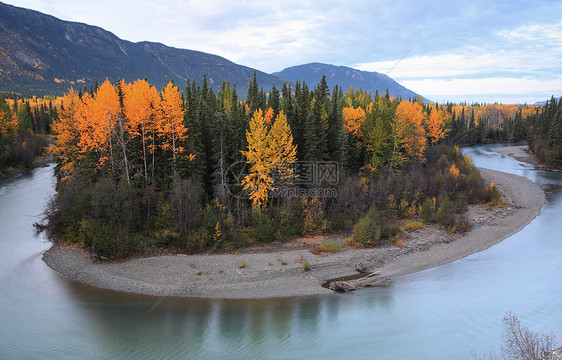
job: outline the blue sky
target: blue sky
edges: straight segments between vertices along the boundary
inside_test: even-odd
[[[87,0],[3,0],[11,4],[40,11],[60,18],[99,26],[126,40],[135,41],[156,41],[171,46],[213,53],[238,63],[270,73],[292,66],[312,62],[320,62],[385,73],[407,87],[434,101],[528,103],[562,95],[562,1],[493,1],[411,1],[407,0],[333,1],[281,0],[277,1],[191,0]]]

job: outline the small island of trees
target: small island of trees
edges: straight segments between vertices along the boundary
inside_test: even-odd
[[[556,124],[560,124],[560,106],[554,98],[545,106],[426,104],[420,99],[403,100],[377,93],[371,94],[351,88],[345,92],[337,86],[330,92],[324,79],[311,91],[306,83],[284,84],[279,92],[275,86],[267,93],[260,89],[254,76],[245,100],[240,100],[234,87],[225,82],[217,94],[204,83],[188,82],[183,94],[172,81],[160,91],[145,80],[106,82],[98,86],[70,91],[57,101],[49,125],[55,143],[50,149],[55,156],[58,179],[57,191],[46,212],[47,228],[53,239],[90,248],[101,257],[113,259],[164,251],[195,253],[237,249],[259,241],[264,243],[329,232],[354,230],[347,245],[362,247],[395,241],[400,246],[397,235],[408,222],[435,222],[451,231],[463,231],[469,227],[462,214],[469,204],[498,199],[499,195],[493,184],[484,184],[468,156],[463,156],[456,145],[483,142],[532,140],[531,145],[543,149],[550,162],[557,160]],[[11,118],[2,120],[2,129],[16,126],[17,117],[12,113]],[[12,99],[12,107],[17,108],[24,100]],[[2,141],[7,138],[8,131],[2,130]]]

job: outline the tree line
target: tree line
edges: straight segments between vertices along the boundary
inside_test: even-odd
[[[54,107],[49,110],[33,107],[33,111],[29,102],[21,102],[22,105],[18,107],[16,102],[11,99],[7,100],[0,96],[0,175],[8,173],[14,169],[23,169],[30,168],[33,164],[37,156],[42,154],[47,144],[46,140],[36,134],[46,134],[49,130],[49,124],[52,119],[56,117],[56,111]],[[38,121],[45,127],[33,127]]]
[[[552,168],[562,169],[562,98],[557,99],[553,97],[542,107],[540,112],[537,112],[527,119],[528,129],[527,142],[534,153],[541,162]]]

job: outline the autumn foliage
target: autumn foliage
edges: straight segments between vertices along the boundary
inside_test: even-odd
[[[468,156],[447,145],[523,137],[522,113],[533,117],[534,107],[478,104],[468,105],[425,103],[420,99],[404,99],[352,89],[328,88],[325,78],[312,90],[306,83],[284,84],[280,92],[274,87],[267,93],[260,89],[254,76],[244,101],[240,99],[235,88],[224,82],[217,93],[205,77],[202,84],[189,80],[183,93],[171,82],[161,90],[144,80],[111,82],[107,80],[99,86],[69,91],[62,98],[14,100],[7,105],[17,111],[18,128],[48,128],[40,121],[23,121],[36,107],[52,109],[54,145],[51,149],[56,158],[59,180],[58,193],[47,210],[51,233],[60,239],[81,244],[110,259],[159,249],[195,252],[226,248],[235,249],[257,241],[283,240],[292,237],[356,228],[355,241],[365,246],[386,242],[398,235],[402,219],[436,222],[452,230],[464,227],[462,212],[468,204],[479,201],[486,191]],[[0,141],[16,127],[14,112],[0,122]]]
[[[174,160],[184,153],[183,141],[187,138],[187,130],[184,124],[184,116],[183,103],[178,89],[170,82],[160,94],[143,79],[130,84],[120,83],[113,85],[107,80],[91,96],[88,92],[80,98],[73,88],[63,97],[59,117],[53,124],[53,132],[55,136],[55,143],[51,150],[56,155],[60,165],[60,172],[62,179],[69,179],[77,168],[92,174],[101,173],[108,173],[124,179],[129,183],[135,174],[142,174],[146,183],[149,181],[149,169],[153,181],[156,154]],[[129,146],[133,143],[141,143],[140,147]]]
[[[248,150],[242,152],[251,166],[248,173],[241,182],[245,189],[250,191],[250,198],[252,201],[252,206],[257,209],[261,209],[267,202],[270,191],[275,189],[273,176],[273,172],[276,171],[282,180],[286,180],[294,174],[291,165],[296,162],[296,147],[293,143],[292,133],[285,116],[282,111],[276,118],[269,131],[261,109],[255,111],[250,123],[250,129],[246,132],[246,136],[248,143]],[[272,115],[268,115],[269,111],[265,115],[271,119]]]
[[[357,137],[362,137],[362,129],[366,119],[366,114],[364,109],[360,107],[355,108],[352,106],[344,107],[342,111],[342,117],[343,115],[345,129],[348,133],[352,134]]]

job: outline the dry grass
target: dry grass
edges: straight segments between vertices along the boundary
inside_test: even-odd
[[[340,243],[335,242],[331,241],[327,241],[320,244],[319,244],[310,250],[311,253],[316,255],[320,255],[324,253],[337,253],[342,251],[343,247]]]
[[[426,226],[420,221],[408,221],[404,224],[403,229],[403,231],[410,231],[424,228]]]

